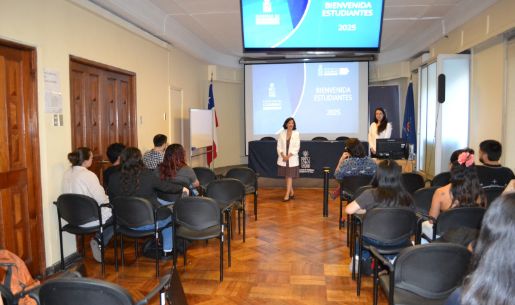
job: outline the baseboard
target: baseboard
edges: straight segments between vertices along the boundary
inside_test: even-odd
[[[66,270],[75,264],[79,261],[82,260],[82,256],[77,252],[75,252],[64,258],[66,259],[64,260],[65,264],[65,270]],[[52,265],[46,268],[45,273],[45,277],[47,277],[52,275],[61,271],[61,264],[60,260],[58,261]]]

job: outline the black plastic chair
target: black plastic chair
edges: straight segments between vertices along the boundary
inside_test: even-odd
[[[433,222],[433,240],[435,240],[437,235],[442,236],[448,231],[457,229],[463,227],[477,230],[479,231],[481,227],[483,217],[486,209],[481,207],[460,207],[458,208],[452,208],[440,214],[437,219],[432,218]]]
[[[424,179],[420,174],[412,172],[407,172],[409,173],[402,173],[402,182],[405,189],[411,194],[412,194],[417,190],[425,187],[425,183]]]
[[[201,195],[204,195],[208,184],[212,181],[216,180],[217,178],[216,173],[215,175],[214,171],[209,168],[205,167],[194,167],[193,169],[196,175],[200,185]]]
[[[41,305],[85,305],[98,304],[121,305],[141,305],[148,304],[151,299],[158,293],[162,294],[160,305],[165,305],[164,303],[166,292],[170,284],[171,274],[161,277],[159,284],[142,299],[138,301],[134,301],[129,292],[124,288],[112,283],[96,279],[88,278],[60,278],[48,281],[41,285],[39,289],[29,294]]]
[[[223,281],[223,255],[224,233],[224,227],[221,216],[219,203],[212,198],[202,197],[184,197],[177,201],[174,206],[174,212],[175,216],[174,225],[174,242],[176,242],[178,237],[187,240],[208,240],[214,238],[220,239],[220,281]],[[177,256],[176,246],[174,249],[174,266],[176,266]],[[184,256],[184,267],[186,267],[186,247],[183,254]]]
[[[253,194],[254,204],[254,212],[255,220],[257,220],[257,210],[258,188],[258,178],[256,172],[250,168],[246,167],[238,167],[236,168],[232,168],[226,173],[225,177],[237,179],[244,184],[245,188],[245,194]]]
[[[450,183],[450,172],[442,172],[433,177],[433,178],[430,183],[431,187],[439,187],[444,186]]]
[[[486,196],[487,202],[486,208],[487,207],[489,207],[492,202],[498,197],[501,195],[504,190],[504,187],[495,186],[492,186],[488,187],[484,187],[483,189]]]
[[[429,211],[431,207],[432,200],[434,193],[438,187],[430,187],[428,188],[422,188],[417,190],[413,193],[414,205],[415,203],[417,213],[419,213],[423,215],[429,215]]]
[[[376,250],[381,254],[392,255],[396,254],[406,247],[412,245],[410,239],[417,233],[417,218],[413,210],[406,208],[376,208],[366,211],[361,224],[361,229],[356,231],[358,242],[358,262],[357,285],[357,295],[360,295],[362,271],[362,255],[364,249],[370,250],[370,245],[364,243],[363,238],[365,237],[379,242],[388,246],[381,247],[375,246]],[[356,260],[354,259],[352,263],[352,278],[355,278],[355,266]]]
[[[467,249],[459,245],[452,244],[432,243],[434,244],[418,245],[407,248],[401,251],[393,264],[373,247],[369,247],[375,260],[373,286],[373,304],[377,305],[378,291],[379,284],[387,296],[389,305],[399,304],[408,305],[431,304],[445,304],[448,297],[461,283],[466,274],[471,255]],[[388,270],[387,274],[378,275],[378,266],[377,261]]]
[[[276,141],[276,138],[270,136],[266,136],[264,137],[263,137],[259,140],[264,141]]]
[[[136,239],[149,237],[153,237],[156,245],[159,245],[159,236],[163,229],[167,228],[172,226],[172,222],[162,227],[157,227],[157,222],[172,215],[171,210],[166,206],[161,206],[155,209],[150,201],[144,198],[128,196],[121,196],[115,198],[111,203],[113,207],[115,242],[115,269],[118,271],[117,237],[120,236],[121,241],[120,243],[122,266],[125,262],[124,251],[124,236]],[[160,249],[156,246],[155,249],[155,261],[156,277],[159,277],[159,262],[161,254],[159,253]],[[140,227],[152,224],[153,229],[147,230],[135,230],[134,228]],[[135,251],[136,259],[138,256],[138,247],[136,242]]]
[[[350,239],[350,243],[348,243],[349,251],[350,256],[353,257],[354,255],[355,247],[355,243],[356,223],[361,223],[363,219],[364,215],[365,214],[352,214],[349,219],[348,226],[350,233],[348,235]],[[366,190],[374,188],[372,185],[366,185],[358,188],[355,192],[350,200],[352,201],[359,197]]]
[[[340,136],[336,138],[335,141],[342,141],[344,142],[348,140],[350,138],[346,136]]]
[[[61,262],[61,269],[65,270],[63,243],[63,238],[62,233],[67,232],[72,234],[81,236],[82,246],[82,255],[85,255],[84,235],[100,232],[101,252],[102,275],[105,273],[105,269],[104,252],[105,252],[103,231],[106,227],[112,225],[102,223],[102,216],[101,207],[111,206],[108,204],[103,204],[99,206],[95,199],[85,195],[75,194],[63,194],[58,197],[57,202],[54,202],[57,208],[58,219]],[[81,225],[97,220],[100,225],[88,227],[82,227]],[[66,221],[66,225],[62,226],[62,219]]]
[[[371,180],[372,180],[372,176],[348,176],[350,177],[345,177],[339,180],[340,190],[340,204],[339,225],[339,229],[341,229],[344,223],[343,218],[343,201],[349,202],[353,198],[353,194],[361,187],[370,184]],[[347,220],[347,240],[349,245],[349,222],[350,218],[348,215]]]
[[[321,136],[317,136],[317,137],[312,138],[312,141],[327,141],[329,140],[325,137]]]

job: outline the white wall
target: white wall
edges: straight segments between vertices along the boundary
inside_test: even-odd
[[[46,265],[50,266],[59,260],[59,250],[57,216],[52,203],[60,193],[62,174],[69,165],[65,157],[71,149],[70,105],[69,78],[69,56],[72,55],[134,72],[136,76],[136,85],[139,147],[143,150],[151,148],[153,136],[157,133],[168,133],[170,123],[162,116],[169,110],[169,90],[171,85],[183,89],[185,107],[202,108],[207,107],[207,91],[208,87],[207,64],[195,59],[181,51],[173,48],[112,16],[117,22],[109,21],[93,6],[84,0],[81,6],[65,0],[0,0],[0,38],[35,47],[37,52],[37,63],[39,126],[43,215],[45,242]],[[244,112],[241,105],[242,85],[222,85],[216,88],[217,107],[222,117],[229,116],[227,128],[231,128],[233,139],[227,138],[228,144],[223,145],[228,152],[221,151],[219,162],[223,164],[239,164],[241,152],[237,147],[242,146],[243,137],[238,131],[237,122],[230,123],[230,117]],[[44,92],[43,73],[44,69],[58,70],[61,80],[63,103],[64,127],[52,127],[52,115],[44,112]],[[75,251],[75,239],[68,235],[65,239],[65,256]],[[221,113],[225,109],[231,110],[229,114]]]

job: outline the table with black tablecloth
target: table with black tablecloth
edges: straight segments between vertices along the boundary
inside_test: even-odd
[[[332,174],[344,150],[345,142],[341,141],[301,141],[299,153],[299,165],[300,177],[317,178],[323,178],[323,173],[322,169],[326,166],[331,168]],[[255,171],[262,177],[277,177],[277,141],[251,141],[249,144],[249,153],[248,157],[249,163],[249,167]]]

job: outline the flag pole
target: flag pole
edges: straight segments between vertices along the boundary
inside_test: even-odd
[[[214,162],[215,164],[214,155],[214,144],[212,144],[211,147],[211,160],[213,171],[215,167]],[[213,132],[214,128],[216,128],[215,123],[213,120],[212,125],[212,135],[211,133],[212,141],[210,142],[214,143],[214,139]],[[210,81],[211,88],[212,90],[213,78],[213,72],[211,72],[211,76]],[[213,114],[212,116],[214,117]],[[213,113],[213,110],[212,111]]]

